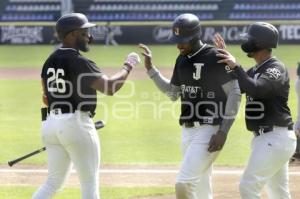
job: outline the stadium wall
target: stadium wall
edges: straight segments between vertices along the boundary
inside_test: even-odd
[[[111,25],[111,29],[114,34],[114,39],[120,44],[136,44],[140,43],[151,44],[169,44],[168,39],[171,33],[171,27],[168,25]],[[5,24],[0,26],[0,44],[48,44],[53,43],[55,30],[53,26],[45,25],[15,25]],[[247,25],[243,24],[237,24],[211,25],[203,24],[202,40],[211,44],[213,36],[217,31],[222,34],[228,44],[236,44],[241,42],[239,35],[247,30]],[[280,33],[280,44],[300,44],[300,26],[299,22],[294,24],[275,24]],[[92,33],[95,38],[95,43],[99,44],[104,43],[107,31],[107,27],[104,25],[100,25],[92,29]]]

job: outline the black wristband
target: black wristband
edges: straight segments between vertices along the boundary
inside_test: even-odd
[[[127,71],[129,74],[130,72],[132,69],[133,68],[129,66],[125,64],[124,63],[123,69]]]

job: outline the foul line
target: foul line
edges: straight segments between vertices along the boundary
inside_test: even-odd
[[[100,169],[99,172],[101,174],[177,174],[179,170],[169,169]],[[46,173],[49,172],[45,169],[0,169],[0,173]],[[239,169],[233,170],[235,169],[223,170],[215,169],[214,171],[213,169],[213,174],[226,175],[241,175],[244,171]],[[289,175],[296,176],[300,176],[300,171],[291,171],[290,170]],[[71,173],[75,173],[75,170],[72,170]]]

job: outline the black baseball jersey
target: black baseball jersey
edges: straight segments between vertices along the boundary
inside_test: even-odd
[[[179,55],[176,62],[171,80],[171,84],[181,87],[181,113],[179,121],[181,126],[184,122],[191,122],[198,121],[202,124],[220,124],[224,115],[227,97],[222,87],[222,85],[231,80],[230,69],[223,64],[216,63],[219,59],[216,55],[218,50],[214,47],[205,44],[199,51],[192,55],[185,56]]]
[[[90,87],[94,80],[102,74],[99,68],[91,61],[81,55],[77,50],[70,48],[60,48],[52,53],[46,61],[43,66],[41,77],[44,83],[49,106],[50,110],[60,108],[64,113],[73,112],[76,110],[89,111],[92,113],[94,113],[96,106],[97,99],[96,95],[96,91]]]
[[[300,62],[298,62],[297,70],[297,74],[299,78],[300,76]]]
[[[236,67],[235,73],[238,79],[241,91],[246,93],[247,100],[246,103],[246,121],[247,129],[251,131],[259,131],[263,129],[271,129],[275,126],[279,126],[286,127],[292,124],[292,120],[289,107],[288,106],[288,98],[290,86],[289,83],[289,78],[287,70],[281,62],[275,58],[270,58],[263,63],[258,66],[252,68],[246,72],[240,67]]]

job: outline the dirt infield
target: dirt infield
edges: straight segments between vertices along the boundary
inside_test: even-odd
[[[147,187],[151,186],[156,187],[172,187],[175,181],[177,171],[179,167],[172,165],[168,166],[134,165],[101,165],[100,182],[101,186],[130,187]],[[13,168],[9,168],[5,165],[0,165],[0,186],[12,186],[10,185],[19,186],[39,186],[46,178],[46,169],[44,166],[43,168],[29,165],[25,165],[17,166]],[[240,167],[235,168],[223,167],[215,167],[213,176],[214,198],[217,199],[234,199],[239,198],[238,185],[243,169]],[[291,193],[293,198],[300,198],[300,190],[298,185],[300,184],[300,164],[296,165],[290,166],[290,185]],[[72,173],[67,183],[66,187],[80,187],[76,173]],[[167,196],[161,196],[151,197],[151,199],[169,199],[174,198],[174,195],[169,195]],[[262,198],[266,198],[265,191]]]

